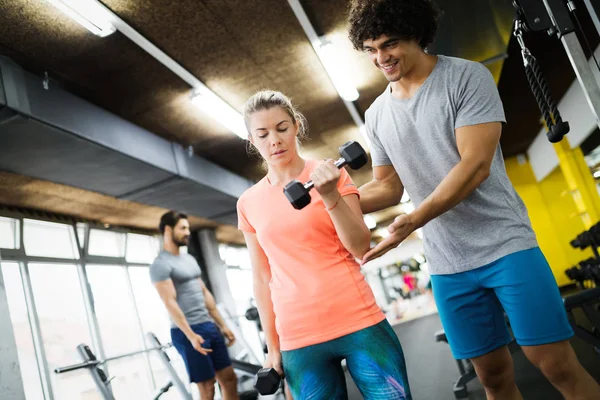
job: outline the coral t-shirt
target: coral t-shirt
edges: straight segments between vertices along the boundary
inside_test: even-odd
[[[295,210],[283,193],[283,187],[271,185],[266,176],[243,194],[237,202],[239,230],[256,234],[258,241],[268,259],[272,278],[270,282],[271,297],[275,315],[275,324],[282,352],[328,341],[379,323],[386,317],[376,303],[374,296],[360,269],[360,265],[342,243],[320,196],[314,188],[310,191],[311,203],[301,210]],[[342,196],[359,195],[358,190],[345,169],[341,169],[341,175],[337,187]],[[318,164],[316,160],[309,160],[296,180],[308,182],[310,174]]]

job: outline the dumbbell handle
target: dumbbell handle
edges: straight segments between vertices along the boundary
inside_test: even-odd
[[[341,168],[347,164],[347,160],[346,162],[345,158],[342,157],[337,160],[336,160],[334,164],[338,169]],[[308,190],[312,189],[314,186],[314,184],[312,180],[308,180],[304,185],[305,189]]]

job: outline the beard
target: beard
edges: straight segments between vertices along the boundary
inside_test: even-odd
[[[188,245],[189,241],[189,237],[185,236],[186,237],[178,238],[173,238],[173,242],[179,247],[183,247]]]

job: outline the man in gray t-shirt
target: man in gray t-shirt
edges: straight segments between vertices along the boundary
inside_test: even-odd
[[[190,233],[189,223],[185,214],[169,211],[162,216],[159,227],[163,237],[163,249],[150,267],[150,277],[170,315],[172,327],[171,332],[172,343],[184,360],[190,382],[197,383],[202,399],[210,400],[214,398],[215,376],[220,385],[224,399],[237,399],[237,379],[233,370],[227,347],[236,339],[217,309],[215,299],[202,281],[200,267],[192,255],[180,253],[180,247],[188,245]],[[226,338],[230,343],[225,343]]]
[[[418,228],[423,228],[423,241],[438,311],[454,356],[458,359],[471,359],[489,397],[506,399],[521,399],[514,380],[511,357],[506,345],[512,340],[503,315],[509,318],[514,335],[526,355],[566,398],[600,398],[600,388],[579,363],[568,341],[573,335],[553,274],[538,246],[525,206],[507,177],[499,141],[505,118],[502,103],[491,73],[481,64],[459,58],[428,54],[425,50],[435,37],[440,13],[431,0],[362,0],[353,3],[349,16],[350,38],[355,48],[365,52],[390,83],[366,112],[366,132],[369,137],[374,179],[360,188],[363,213],[369,213],[398,204],[405,189],[416,207],[412,213],[398,216],[389,227],[390,235],[364,256],[363,263],[380,256],[398,245]]]

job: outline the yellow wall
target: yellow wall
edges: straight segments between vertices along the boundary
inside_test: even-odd
[[[582,220],[578,214],[576,206],[567,188],[567,184],[560,168],[556,169],[541,182],[537,183],[529,162],[519,163],[516,157],[505,160],[507,173],[515,189],[526,205],[532,225],[537,237],[541,249],[545,255],[553,271],[556,280],[559,286],[571,283],[564,271],[584,259],[592,256],[591,250],[582,251],[571,247],[569,242],[586,229]]]

